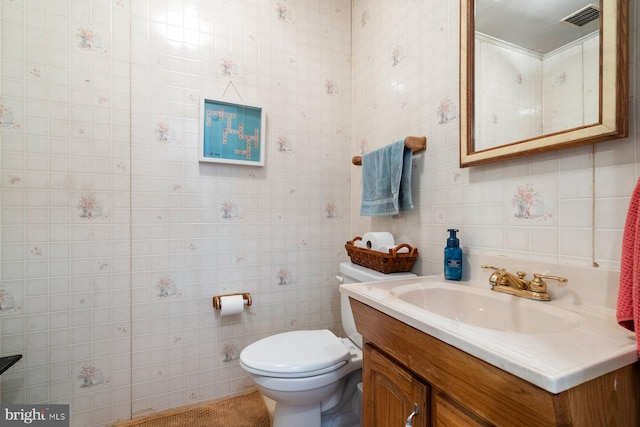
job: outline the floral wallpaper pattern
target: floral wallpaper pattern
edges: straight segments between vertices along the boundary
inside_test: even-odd
[[[0,97],[0,128],[3,132],[2,157],[2,217],[12,229],[3,245],[0,309],[3,352],[23,352],[26,357],[3,376],[3,397],[71,402],[71,427],[99,427],[149,411],[228,396],[246,390],[250,381],[236,363],[242,348],[260,333],[287,328],[333,328],[332,308],[324,298],[302,297],[302,301],[316,316],[293,317],[281,308],[282,293],[299,286],[304,294],[333,285],[330,267],[346,255],[317,247],[320,233],[324,244],[346,240],[349,195],[344,189],[350,173],[341,165],[349,160],[349,111],[340,96],[350,92],[350,2],[331,0],[311,5],[293,0],[138,4],[127,0],[60,2],[28,2],[9,0],[2,5],[1,25],[17,29],[16,33],[2,32],[3,88],[21,87]],[[232,79],[237,97],[266,106],[269,126],[267,168],[250,168],[231,165],[200,165],[197,159],[199,104],[202,93],[221,95]],[[253,289],[264,287],[241,320],[216,317],[209,299],[222,290]],[[321,222],[324,229],[304,229],[308,217]],[[24,343],[42,335],[44,344],[25,348]],[[277,251],[263,249],[277,239],[282,248]],[[332,178],[316,193],[316,183],[328,176]],[[27,360],[34,366],[27,386]],[[309,36],[323,42],[311,48]],[[322,148],[309,141],[327,141]],[[291,111],[280,110],[285,100]],[[32,34],[38,37],[18,37],[14,34]],[[283,256],[294,251],[298,259]]]
[[[438,109],[438,124],[446,124],[452,121],[457,117],[457,113],[456,106],[450,98],[446,97],[440,101]]]
[[[172,297],[179,296],[178,290],[176,285],[173,279],[169,276],[165,275],[166,276],[161,276],[157,279],[155,287],[157,291],[157,297]]]
[[[325,93],[328,95],[338,95],[339,91],[338,86],[335,80],[331,79],[326,79],[325,82]]]
[[[545,207],[544,201],[540,193],[533,184],[529,183],[517,187],[512,198],[511,203],[516,209],[514,213],[515,218],[523,220],[531,220],[535,219],[540,220],[546,220],[552,218],[553,214],[547,211]]]
[[[106,51],[103,47],[102,38],[100,34],[96,30],[89,26],[83,26],[77,29],[76,35],[77,45],[81,49],[90,52],[102,53],[106,53]]]
[[[277,284],[280,286],[284,286],[288,285],[293,284],[293,281],[291,277],[291,272],[285,267],[281,267],[278,271],[276,275],[277,279]]]
[[[441,245],[440,232],[451,220],[463,220],[465,242],[479,251],[508,252],[514,247],[485,246],[480,235],[485,223],[465,223],[499,213],[490,225],[500,232],[515,224],[523,237],[541,225],[552,242],[543,252],[523,248],[523,256],[591,261],[591,228],[568,225],[569,238],[557,232],[558,203],[575,213],[591,191],[580,167],[534,175],[535,158],[504,179],[502,168],[475,175],[457,166],[457,80],[458,2],[440,2],[432,8],[419,1],[276,0],[171,2],[117,0],[45,1],[5,0],[2,4],[2,95],[0,108],[3,241],[0,305],[2,352],[24,352],[26,358],[3,374],[2,397],[14,400],[71,402],[72,427],[103,427],[145,412],[242,393],[252,384],[236,362],[241,348],[258,337],[288,328],[327,328],[340,333],[335,314],[335,275],[338,263],[347,259],[342,246],[352,231],[389,227],[421,248]],[[261,169],[197,163],[199,95],[220,95],[231,79],[244,100],[264,104],[268,117],[267,162]],[[428,135],[430,149],[414,158],[415,188],[421,208],[401,218],[371,222],[356,213],[360,172],[349,159],[412,133]],[[617,260],[603,251],[616,246],[625,196],[636,179],[630,156],[612,156],[610,151],[597,169],[599,220],[607,223],[595,251],[611,268]],[[242,320],[216,319],[209,299],[223,288],[255,291],[256,302]],[[578,165],[589,155],[577,148],[558,161]],[[513,69],[504,78],[525,89],[529,73],[514,76]],[[635,153],[637,142],[632,139],[614,147],[618,153]],[[424,250],[423,273],[440,264]],[[299,316],[283,309],[294,295]],[[490,204],[481,199],[487,188],[497,188]],[[494,118],[502,125],[511,120],[502,110]],[[576,73],[569,74],[564,88],[574,83]]]
[[[564,71],[557,75],[555,79],[555,84],[558,85],[563,85],[568,83],[569,79],[569,75],[567,71]]]
[[[223,362],[226,363],[231,362],[238,359],[239,358],[238,354],[237,356],[238,350],[237,346],[231,343],[225,343],[223,347],[222,353],[224,356]]]
[[[329,203],[328,202],[325,208],[326,218],[329,219],[336,219],[341,218],[338,208],[335,203]]]
[[[85,196],[81,196],[78,202],[77,207],[80,211],[80,218],[92,219],[99,218],[102,216],[102,205],[96,198],[94,194],[90,194]]]
[[[11,175],[8,175],[10,185],[13,185],[21,183],[22,179],[20,177],[16,176],[9,174]]]
[[[181,144],[176,135],[176,131],[169,121],[161,120],[156,124],[155,133],[158,142],[165,144]]]
[[[222,213],[222,219],[227,221],[236,220],[240,220],[243,218],[240,214],[239,208],[237,204],[233,201],[229,200],[226,200],[222,202],[220,209]]]
[[[94,387],[100,385],[105,384],[105,380],[104,375],[101,369],[92,364],[83,365],[77,377],[81,388],[85,388]]]
[[[295,152],[293,149],[291,140],[288,137],[284,136],[279,136],[276,141],[277,146],[277,150],[279,153],[290,154],[294,154]]]
[[[368,152],[369,152],[369,143],[366,138],[362,138],[360,141],[359,146],[359,151],[360,155],[362,155]]]
[[[284,4],[279,2],[276,6],[276,13],[277,19],[283,22],[289,23],[293,23],[292,12],[291,10],[288,6]]]
[[[20,122],[15,120],[14,116],[13,109],[5,104],[0,97],[0,128],[11,129],[17,129],[21,127]]]
[[[239,68],[237,63],[233,59],[229,58],[223,58],[220,63],[220,74],[222,78],[233,79],[238,79],[240,74],[239,73]]]
[[[394,67],[400,64],[406,57],[406,55],[402,46],[396,45],[392,50],[391,59],[392,57],[392,67]]]
[[[368,22],[371,18],[369,11],[366,9],[364,10],[363,10],[360,16],[360,22],[361,28],[365,27]]]
[[[0,312],[6,312],[15,310],[19,308],[16,304],[15,299],[12,293],[3,288],[0,288]]]

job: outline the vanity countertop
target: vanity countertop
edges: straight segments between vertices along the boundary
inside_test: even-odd
[[[419,330],[540,387],[552,393],[558,393],[638,361],[636,343],[634,334],[618,325],[611,310],[593,310],[583,306],[569,304],[565,301],[530,301],[531,304],[547,304],[555,309],[566,310],[568,316],[579,317],[576,327],[568,330],[546,333],[519,333],[499,331],[475,326],[438,315],[415,306],[397,297],[391,290],[413,284],[437,284],[446,286],[473,287],[491,293],[486,283],[454,282],[444,280],[442,276],[422,276],[416,278],[377,282],[345,284],[340,286],[340,292]],[[516,299],[522,305],[521,298],[508,296]]]

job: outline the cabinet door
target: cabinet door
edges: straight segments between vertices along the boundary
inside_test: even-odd
[[[439,393],[434,392],[433,395],[432,409],[433,415],[433,427],[481,427],[490,426],[491,424],[486,423],[476,417],[458,403],[453,401],[446,396]]]
[[[363,425],[374,427],[404,427],[409,416],[414,410],[414,404],[418,404],[418,413],[412,419],[412,427],[426,427],[430,418],[429,413],[429,387],[417,379],[391,359],[382,354],[374,348],[366,345],[364,355],[363,382],[363,398],[364,404]]]

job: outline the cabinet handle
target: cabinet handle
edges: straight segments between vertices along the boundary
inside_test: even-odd
[[[419,412],[419,408],[417,403],[414,403],[414,408],[413,412],[409,415],[406,421],[406,426],[404,427],[412,427],[413,419]]]

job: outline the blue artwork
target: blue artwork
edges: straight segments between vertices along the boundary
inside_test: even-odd
[[[258,107],[249,106],[210,100],[206,99],[203,108],[202,160],[216,161],[229,163],[262,165],[264,160],[262,143],[263,139],[262,130],[262,110]]]

